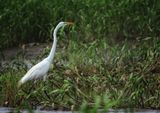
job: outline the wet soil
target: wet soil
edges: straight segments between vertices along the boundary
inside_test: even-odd
[[[15,58],[19,55],[24,55],[25,59],[32,59],[39,55],[43,50],[45,47],[51,47],[51,43],[31,43],[23,45],[20,47],[15,47],[3,50],[4,51],[0,51],[0,62],[5,61],[11,60]]]

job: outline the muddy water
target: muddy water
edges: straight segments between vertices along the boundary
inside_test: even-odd
[[[7,61],[13,59],[17,56],[20,55],[25,55],[23,56],[27,59],[32,59],[41,54],[44,48],[49,47],[49,48],[51,47],[51,43],[47,44],[48,43],[42,43],[44,44],[40,43],[42,44],[36,43],[30,43],[28,44],[27,44],[21,47],[15,47],[3,50],[4,51],[0,51],[0,61],[5,61],[3,60]]]
[[[160,110],[156,110],[146,109],[136,109],[132,110],[126,109],[120,109],[118,110],[110,109],[108,113],[160,113]]]
[[[23,67],[23,68],[27,66],[28,69],[30,69],[32,65],[31,60],[35,60],[34,59],[38,62],[40,62],[36,60],[36,57],[43,53],[44,49],[47,47],[51,48],[52,43],[45,43],[41,44],[37,43],[30,43],[25,45],[24,45],[21,47],[15,47],[6,49],[2,51],[0,51],[0,72],[1,72],[5,69],[9,67],[9,66],[15,69],[17,67],[13,67],[16,66]],[[16,63],[21,64],[23,65],[15,65]],[[43,56],[42,60],[44,58]]]
[[[73,113],[70,111],[52,111],[38,110],[33,110],[33,113]],[[4,107],[0,107],[0,113],[13,113],[17,111],[13,108]],[[31,113],[27,110],[21,110],[20,113]]]
[[[137,109],[132,111],[123,109],[116,110],[112,109],[110,109],[108,113],[160,113],[160,110],[156,110],[144,109]],[[33,110],[33,113],[74,113],[70,111],[52,111],[38,110]],[[14,108],[0,107],[0,113],[10,113],[15,112],[15,109]],[[29,113],[29,111],[25,110],[21,110],[21,113]]]

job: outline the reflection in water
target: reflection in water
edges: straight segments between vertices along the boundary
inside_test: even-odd
[[[116,110],[110,109],[108,113],[160,113],[160,110],[154,110],[146,109],[142,109],[132,110],[134,111],[119,109],[121,110]],[[73,113],[70,111],[52,111],[38,110],[34,110],[33,113]],[[15,111],[15,109],[13,108],[4,107],[0,107],[0,113],[11,113]],[[21,113],[28,113],[30,112],[26,110],[22,110]]]

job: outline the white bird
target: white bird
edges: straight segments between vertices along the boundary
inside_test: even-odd
[[[30,69],[24,76],[25,77],[21,77],[23,78],[19,81],[18,86],[20,86],[26,82],[30,80],[35,80],[40,78],[44,78],[42,79],[46,80],[47,73],[49,69],[51,64],[54,57],[55,51],[56,50],[57,38],[56,36],[58,29],[66,25],[70,25],[74,23],[71,22],[60,22],[56,27],[54,30],[54,33],[53,31],[52,35],[54,39],[52,47],[48,57],[47,57],[37,64]]]

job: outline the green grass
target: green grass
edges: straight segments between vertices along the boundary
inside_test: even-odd
[[[82,105],[81,110],[85,112],[96,112],[99,108],[103,108],[106,110],[111,107],[116,108],[160,108],[160,86],[159,70],[160,66],[160,42],[159,38],[160,14],[160,6],[158,0],[120,0],[122,1],[103,0],[99,1],[95,0],[78,1],[68,0],[67,1],[61,0],[57,1],[45,0],[28,0],[24,1],[20,0],[7,1],[1,0],[0,3],[0,54],[2,54],[2,49],[15,46],[21,46],[25,43],[34,42],[48,42],[51,40],[50,35],[50,29],[60,21],[72,21],[76,24],[70,28],[67,27],[58,34],[58,49],[54,61],[53,67],[49,72],[47,82],[39,81],[33,85],[33,81],[25,84],[19,89],[17,87],[18,80],[25,74],[28,69],[24,61],[25,59],[18,56],[9,63],[0,73],[0,105],[17,107],[17,109],[25,108],[30,109],[38,105],[49,106],[56,108],[72,109],[77,110]],[[33,60],[33,65],[37,63],[37,59],[41,59],[48,55],[50,49],[45,48],[43,53]]]
[[[49,70],[48,78],[46,82],[40,81],[34,84],[31,82],[24,84],[19,90],[17,87],[17,83],[20,78],[25,74],[26,70],[25,68],[21,68],[20,69],[21,65],[10,66],[4,70],[0,77],[0,93],[1,100],[0,105],[15,106],[13,107],[25,108],[26,104],[33,108],[40,105],[52,107],[56,109],[72,109],[77,110],[82,104],[81,110],[88,112],[96,112],[96,110],[103,108],[106,110],[109,108],[156,108],[156,109],[160,108],[160,104],[159,99],[160,99],[159,84],[160,79],[159,76],[159,70],[160,64],[159,60],[160,56],[160,42],[158,38],[144,40],[140,42],[133,45],[125,41],[123,44],[115,44],[115,46],[109,45],[105,40],[97,42],[89,43],[77,43],[72,40],[68,42],[68,46],[62,52],[62,48],[58,48],[55,58],[53,68]],[[49,51],[44,49],[45,50],[42,55],[46,55]],[[63,40],[59,42],[59,43],[63,43]],[[56,62],[60,63],[58,66]],[[95,96],[97,97],[95,101]]]
[[[120,0],[122,1],[103,0],[99,1],[95,0],[91,0],[81,1],[83,0],[76,1],[70,0],[66,1],[62,0],[57,1],[47,0],[28,0],[24,1],[20,0],[14,0],[11,2],[8,0],[7,1],[1,0],[0,3],[0,25],[1,23],[0,32],[0,49],[24,44],[25,43],[36,41],[41,42],[46,42],[50,40],[49,33],[50,29],[54,26],[60,21],[73,21],[76,25],[75,30],[79,33],[79,37],[83,40],[87,42],[92,42],[93,40],[100,39],[108,38],[112,40],[122,40],[126,39],[137,40],[141,40],[147,37],[155,37],[159,36],[160,28],[159,30],[160,23],[159,19],[160,11],[159,0],[140,0],[142,1],[134,0]]]

